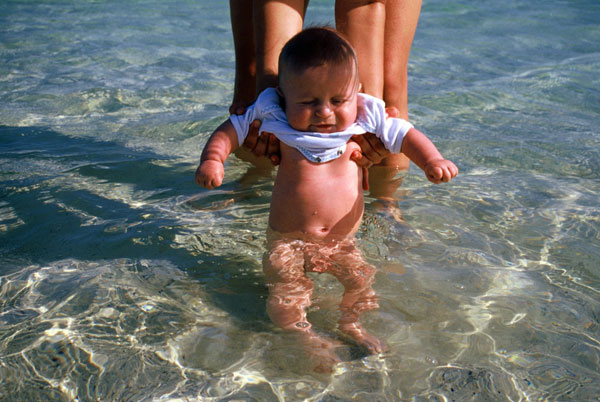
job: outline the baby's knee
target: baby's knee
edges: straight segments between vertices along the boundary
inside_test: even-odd
[[[357,290],[366,288],[370,287],[374,280],[376,270],[373,266],[366,264],[354,267],[353,267],[347,271],[342,283],[347,290]]]

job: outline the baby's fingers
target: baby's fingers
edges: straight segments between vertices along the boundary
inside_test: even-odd
[[[454,177],[452,174],[452,173],[448,167],[442,169],[442,172],[443,170],[441,181],[444,182],[448,182]]]
[[[434,168],[430,168],[427,174],[427,176],[428,180],[436,184],[440,184],[443,181],[444,177],[444,170],[440,167],[432,167]]]
[[[457,176],[459,171],[457,166],[453,163],[452,162],[450,167],[449,165],[449,171],[452,179],[453,178]]]
[[[215,187],[213,181],[211,179],[207,178],[208,179],[205,179],[202,186],[207,189],[210,190],[214,189]]]
[[[458,169],[454,163],[450,161],[446,161],[446,163],[441,167],[442,169],[442,179],[441,177],[442,182],[449,182],[452,178],[456,177],[458,173]]]
[[[444,182],[448,182],[458,174],[458,169],[454,163],[447,160],[441,161],[436,161],[429,165],[425,169],[426,175],[429,180],[434,183],[437,184]]]
[[[222,179],[218,178],[213,178],[207,177],[204,182],[203,187],[209,190],[211,190],[215,188],[220,186],[222,183]]]
[[[203,175],[197,174],[195,178],[196,183],[202,187],[211,190],[216,187],[212,184],[212,181],[210,177]]]

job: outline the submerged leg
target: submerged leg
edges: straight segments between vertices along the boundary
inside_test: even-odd
[[[312,280],[304,273],[304,262],[302,253],[294,244],[277,241],[263,259],[263,267],[266,277],[269,294],[267,301],[267,312],[272,321],[282,329],[305,332],[310,330],[311,326],[306,319],[306,309],[310,306],[312,293],[314,286]]]
[[[340,344],[334,341],[320,336],[312,330],[312,325],[307,321],[306,310],[311,305],[311,298],[314,287],[312,280],[306,274],[304,268],[304,254],[301,246],[281,241],[275,241],[269,252],[263,257],[263,267],[266,277],[269,294],[267,301],[267,312],[272,321],[278,326],[283,329],[297,334],[305,350],[315,366],[315,371],[330,372],[339,359],[333,350]]]
[[[364,347],[371,353],[380,353],[386,349],[385,345],[377,338],[366,331],[359,321],[361,314],[379,307],[377,296],[372,286],[376,269],[365,261],[353,242],[340,245],[339,250],[330,257],[338,267],[332,272],[344,287],[344,293],[340,305],[341,317],[338,322],[339,329],[351,337],[359,344]]]

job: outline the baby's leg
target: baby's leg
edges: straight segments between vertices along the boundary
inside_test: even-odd
[[[263,258],[263,267],[269,291],[267,302],[267,312],[272,321],[282,329],[305,332],[310,330],[311,325],[306,319],[306,308],[310,306],[312,293],[314,286],[312,280],[304,273],[304,262],[302,250],[293,242],[278,241],[274,242],[273,246]]]
[[[359,321],[360,316],[363,312],[379,308],[377,297],[372,285],[376,269],[365,261],[352,240],[340,244],[338,251],[331,255],[331,259],[336,263],[336,267],[332,272],[344,287],[344,292],[340,307],[342,315],[338,322],[340,330],[350,336],[358,343],[366,348],[372,353],[379,353],[385,350],[384,344],[377,338],[366,331]]]
[[[263,267],[266,277],[269,294],[267,301],[267,312],[272,321],[282,329],[296,333],[306,352],[314,363],[316,371],[325,372],[330,372],[339,359],[334,352],[335,347],[340,346],[337,342],[321,337],[314,332],[306,317],[306,308],[310,306],[312,293],[314,286],[312,281],[306,274],[304,268],[304,253],[301,246],[293,242],[278,241],[274,241],[270,251],[263,257]]]

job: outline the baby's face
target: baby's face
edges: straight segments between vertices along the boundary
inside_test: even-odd
[[[310,68],[299,74],[288,72],[284,74],[280,90],[285,100],[285,110],[290,126],[296,130],[326,133],[342,131],[354,123],[357,113],[357,100],[358,84],[356,67],[343,65],[326,65]]]

